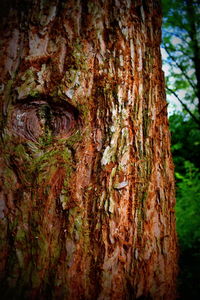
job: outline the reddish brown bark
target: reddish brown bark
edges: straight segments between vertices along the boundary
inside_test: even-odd
[[[174,182],[166,108],[163,74],[161,69],[160,44],[160,30],[161,22],[160,5],[158,1],[72,1],[24,1],[23,5],[13,3],[3,28],[1,65],[2,93],[1,176],[1,293],[5,299],[99,299],[175,299],[176,265],[176,241],[174,207]]]

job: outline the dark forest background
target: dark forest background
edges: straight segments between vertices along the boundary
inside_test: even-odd
[[[166,82],[166,88],[168,104],[169,120],[172,139],[172,150],[175,167],[176,191],[177,204],[176,207],[177,229],[178,233],[180,250],[179,267],[180,269],[178,282],[179,284],[179,299],[198,299],[200,292],[200,23],[200,1],[188,0],[170,1],[162,0],[163,14],[163,41],[162,45],[163,63],[163,68],[165,72]]]

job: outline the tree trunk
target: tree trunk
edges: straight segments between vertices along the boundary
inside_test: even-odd
[[[7,16],[3,18],[2,37],[1,75],[2,79],[1,92],[2,115],[1,148],[1,242],[0,246],[1,292],[3,299],[99,299],[175,299],[176,263],[176,242],[174,205],[175,201],[174,190],[173,165],[171,157],[163,74],[161,67],[160,45],[161,33],[161,16],[159,0],[142,1],[137,0],[74,1],[15,0],[6,10]]]

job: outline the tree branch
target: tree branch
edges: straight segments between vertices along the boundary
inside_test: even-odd
[[[170,30],[163,29],[163,36],[165,33],[170,35],[171,37],[172,35],[178,38],[188,45],[189,47],[189,42],[184,38],[180,35],[177,34],[173,32],[168,31]]]
[[[186,56],[191,60],[193,61],[193,57],[192,54],[190,55],[187,53],[185,53],[187,52],[182,50],[184,49],[179,49],[181,48],[174,50],[177,51],[181,52],[184,56]],[[165,35],[163,38],[162,44],[164,49],[167,51],[166,49],[167,45],[166,47],[167,42],[165,42]],[[183,42],[187,43],[187,47],[190,47],[189,42],[186,42],[184,39],[180,38]],[[168,33],[172,35],[172,33],[166,31],[164,32]],[[179,36],[173,33],[173,35],[178,37]]]
[[[199,127],[200,127],[200,120],[192,113],[188,107],[180,98],[177,94],[177,93],[173,91],[173,90],[166,86],[166,89],[176,97],[176,98],[181,104],[188,113]]]
[[[173,61],[177,67],[178,68],[180,69],[183,75],[187,80],[193,89],[197,97],[196,88],[196,87],[190,79],[188,75],[186,74],[181,65],[177,63],[176,59],[172,56],[170,52],[166,46],[165,44],[164,47],[164,48],[168,55]]]

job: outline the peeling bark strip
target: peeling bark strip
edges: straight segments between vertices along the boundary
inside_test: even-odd
[[[0,246],[1,290],[2,299],[96,299],[100,300],[129,299],[175,299],[176,265],[176,241],[174,207],[174,182],[166,108],[163,74],[161,70],[160,43],[161,14],[159,1],[104,0],[100,1],[15,0],[7,11],[7,16],[2,22],[1,89],[1,188],[0,192],[1,240]]]

